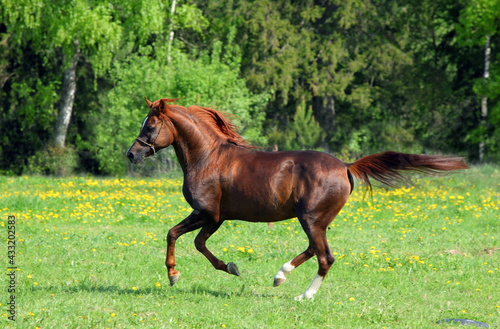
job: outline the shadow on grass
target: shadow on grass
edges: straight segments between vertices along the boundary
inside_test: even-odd
[[[242,285],[238,292],[236,286],[234,291],[226,290],[222,291],[213,289],[209,287],[199,284],[184,288],[173,287],[155,288],[140,288],[142,289],[125,288],[114,285],[91,285],[84,283],[80,283],[66,287],[61,286],[37,287],[31,287],[31,291],[44,291],[52,293],[77,293],[86,292],[108,294],[145,296],[148,295],[165,295],[165,297],[174,295],[178,296],[182,295],[187,296],[194,296],[198,295],[205,296],[209,295],[218,298],[227,298],[247,296],[250,295],[254,297],[267,298],[275,298],[276,294],[263,294],[250,291],[246,291],[246,285]]]
[[[198,284],[191,287],[192,288],[184,289],[183,288],[175,290],[184,294],[203,295],[211,295],[215,297],[222,298],[240,297],[245,296],[251,295],[255,297],[268,298],[273,298],[277,295],[273,294],[265,294],[257,293],[249,291],[245,291],[246,289],[246,285],[242,285],[240,291],[217,291]]]

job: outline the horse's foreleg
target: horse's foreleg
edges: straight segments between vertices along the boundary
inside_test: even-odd
[[[174,285],[180,276],[180,272],[174,269],[176,265],[175,258],[175,243],[178,238],[182,235],[186,233],[197,229],[201,227],[207,223],[207,217],[202,215],[199,211],[195,210],[191,214],[178,224],[169,230],[167,237],[167,248],[166,259],[165,263],[168,270],[168,274],[170,285]]]
[[[276,274],[274,280],[273,286],[276,287],[284,283],[286,279],[286,275],[290,273],[297,267],[309,259],[314,255],[314,250],[310,245],[304,252],[300,254],[290,261],[284,264]]]
[[[206,241],[212,234],[216,232],[221,225],[223,221],[221,219],[220,221],[211,223],[203,227],[195,239],[195,245],[197,250],[199,251],[208,259],[215,269],[225,271],[225,272],[239,276],[239,271],[235,264],[231,262],[227,264],[220,260],[209,251],[206,246]]]

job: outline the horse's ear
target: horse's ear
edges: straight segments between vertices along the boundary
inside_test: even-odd
[[[144,97],[146,102],[149,108],[150,106],[150,109],[153,103],[150,101],[145,97]]]
[[[163,98],[159,100],[159,108],[162,112],[166,107],[167,103],[175,103],[176,100],[178,100],[178,98],[171,99],[167,98]]]
[[[166,107],[167,103],[174,103],[180,98],[162,98],[160,101],[160,109],[162,110]]]
[[[159,102],[159,107],[160,111],[163,111],[165,109],[166,105],[166,103],[164,99],[160,99]]]

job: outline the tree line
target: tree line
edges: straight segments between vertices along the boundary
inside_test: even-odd
[[[241,134],[255,144],[272,149],[313,149],[324,150],[348,161],[367,154],[385,150],[419,153],[451,153],[463,155],[473,162],[500,161],[500,64],[497,46],[499,42],[500,0],[342,0],[262,1],[112,0],[0,0],[0,174],[50,174],[81,173],[121,175],[139,169],[128,166],[124,153],[136,136],[147,111],[143,98],[180,98],[178,104],[188,106],[194,104],[216,108],[232,114]],[[148,170],[172,166],[172,153],[165,152],[145,166]]]

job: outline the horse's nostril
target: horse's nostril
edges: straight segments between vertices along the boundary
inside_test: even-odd
[[[134,154],[131,152],[127,152],[127,156],[130,161],[132,161],[134,158]]]

